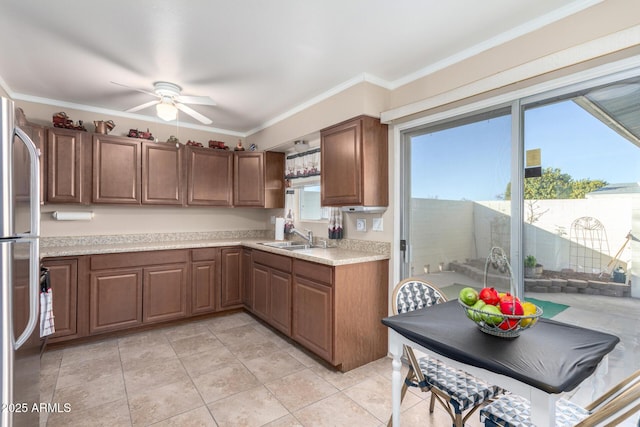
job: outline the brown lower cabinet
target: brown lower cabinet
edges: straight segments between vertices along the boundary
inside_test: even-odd
[[[227,309],[242,307],[243,299],[241,281],[242,255],[243,253],[241,248],[223,248],[220,250],[222,279],[220,282],[220,308]]]
[[[187,263],[168,266],[164,266],[150,267],[143,269],[143,308],[142,312],[143,316],[143,323],[148,323],[172,320],[187,317]]]
[[[133,327],[145,324],[177,319],[187,317],[187,278],[189,255],[188,250],[168,250],[162,251],[95,255],[90,257],[89,302],[89,334],[94,334]]]
[[[295,274],[293,286],[293,332],[292,337],[306,347],[327,361],[333,361],[333,272],[331,267],[299,262],[294,263]]]
[[[191,249],[191,314],[202,314],[216,311],[219,299],[218,294],[220,275],[220,270],[219,249],[213,248]]]
[[[293,263],[293,293],[292,338],[342,371],[347,371],[385,356],[387,352],[387,330],[381,322],[388,312],[388,260],[335,266],[331,266],[295,259]]]
[[[57,333],[49,342],[65,341],[76,338],[242,307],[341,370],[347,371],[387,355],[387,331],[380,321],[388,314],[388,260],[331,266],[267,252],[238,247],[222,247],[109,254],[44,259],[43,264],[50,268]]]
[[[291,337],[291,292],[292,276],[291,272],[292,258],[261,251],[255,249],[252,253],[252,283],[253,291],[252,295],[253,313],[264,320],[272,326]]]
[[[216,311],[242,307],[241,267],[242,259],[242,247],[225,247],[221,248],[191,249],[191,282],[189,287],[191,291],[191,314],[202,314]]]
[[[241,280],[243,304],[248,310],[252,310],[253,305],[252,300],[253,289],[252,282],[252,249],[243,249],[242,253],[241,274]]]
[[[54,317],[55,325],[55,333],[50,336],[49,339],[58,338],[77,334],[77,307],[78,285],[78,258],[64,258],[44,262],[42,265],[49,269],[50,282],[55,284],[55,288],[52,292],[53,298]]]
[[[142,292],[143,272],[141,268],[135,269],[116,269],[97,272],[92,272],[90,276],[89,327],[89,334],[93,334],[132,327],[142,325]]]

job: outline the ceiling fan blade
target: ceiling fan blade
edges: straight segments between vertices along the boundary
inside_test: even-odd
[[[175,105],[178,109],[191,116],[199,121],[204,124],[211,124],[212,122],[213,121],[201,114],[187,106],[181,103],[177,102],[176,101]]]
[[[158,99],[151,101],[126,110],[124,111],[128,112],[136,112],[154,105],[158,104],[162,101]]]
[[[186,96],[180,95],[175,98],[176,101],[187,104],[204,105],[214,106],[217,105],[214,100],[207,96]]]
[[[157,95],[155,93],[141,89],[136,88],[119,83],[112,81],[110,81],[110,83],[129,89],[143,93],[156,97]]]

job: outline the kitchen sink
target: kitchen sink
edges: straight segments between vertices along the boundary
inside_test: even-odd
[[[259,243],[265,246],[282,249],[289,250],[300,250],[312,248],[309,244],[305,244],[295,243],[288,241],[283,242],[267,242]]]

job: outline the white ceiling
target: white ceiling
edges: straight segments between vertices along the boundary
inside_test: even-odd
[[[153,100],[149,95],[115,85],[111,81],[150,91],[154,81],[170,81],[183,87],[182,95],[205,95],[214,99],[218,106],[191,106],[214,121],[210,129],[246,136],[341,88],[365,79],[391,89],[597,3],[601,0],[282,0],[110,0],[101,2],[73,0],[40,1],[30,0],[0,0],[0,38],[3,42],[0,57],[0,84],[13,98],[117,115],[131,107]],[[150,107],[130,117],[153,116],[156,109]],[[181,113],[178,119],[183,123],[199,123]]]

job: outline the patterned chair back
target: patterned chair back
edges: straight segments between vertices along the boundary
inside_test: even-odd
[[[414,278],[408,278],[397,284],[394,290],[392,301],[393,305],[392,309],[394,314],[404,313],[423,308],[447,301],[446,297],[442,291],[435,286],[423,280]]]

